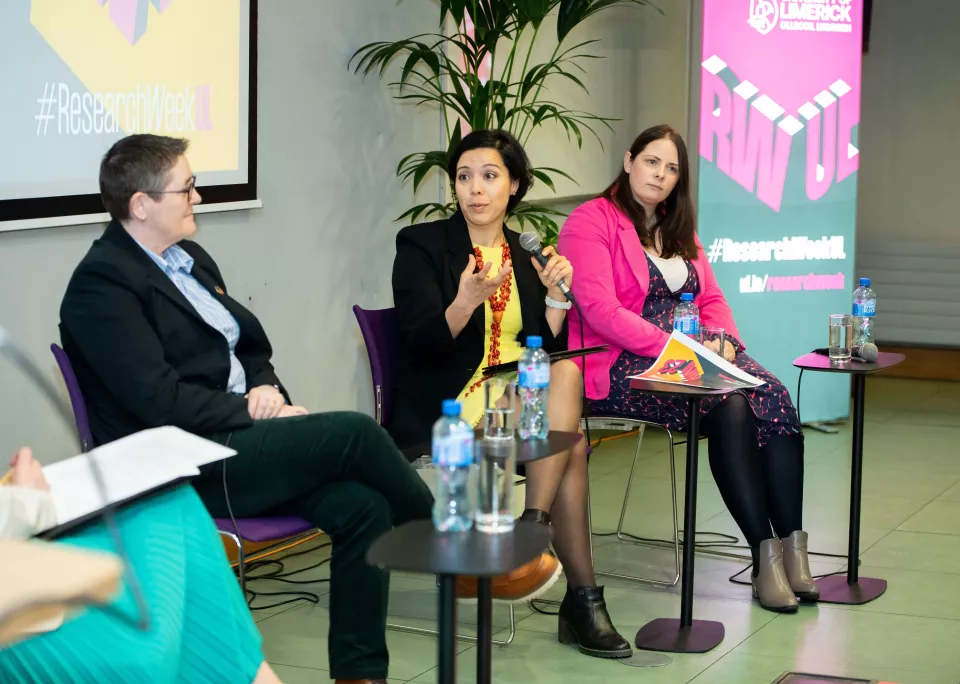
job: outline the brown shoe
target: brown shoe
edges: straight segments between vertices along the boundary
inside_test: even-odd
[[[783,550],[783,560],[785,572],[790,585],[795,594],[802,602],[816,602],[819,598],[820,593],[811,573],[807,549],[808,536],[806,532],[797,530],[788,537],[781,539]]]
[[[762,541],[759,546],[758,563],[758,575],[752,579],[753,595],[765,609],[780,612],[795,612],[798,607],[798,601],[788,581],[783,565],[783,553],[780,539],[773,538]]]
[[[558,579],[562,570],[560,562],[552,555],[543,553],[536,559],[516,569],[497,577],[493,578],[492,587],[493,599],[508,602],[529,602],[544,594]],[[458,577],[456,584],[456,595],[459,600],[473,601],[477,600],[477,577]]]

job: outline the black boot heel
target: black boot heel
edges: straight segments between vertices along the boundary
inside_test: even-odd
[[[568,586],[566,594],[560,607],[558,621],[558,642],[567,645],[576,645],[581,653],[594,657],[619,659],[630,657],[633,652],[628,642],[617,632],[610,619],[604,600],[602,587],[581,587],[573,589]]]
[[[573,629],[570,625],[564,618],[560,617],[558,624],[558,642],[564,645],[575,645],[579,646],[579,642]]]

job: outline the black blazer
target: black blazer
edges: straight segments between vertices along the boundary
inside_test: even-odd
[[[452,338],[444,313],[456,297],[460,277],[474,251],[463,214],[458,212],[447,219],[403,228],[396,238],[397,253],[393,271],[393,290],[399,329],[398,365],[393,400],[393,415],[388,429],[400,448],[404,449],[429,439],[432,426],[440,415],[442,400],[456,398],[477,369],[486,363],[484,306],[479,306],[457,339]],[[519,293],[523,327],[518,337],[522,344],[527,335],[541,335],[545,351],[551,352],[566,348],[566,324],[555,337],[546,321],[546,291],[530,261],[530,254],[520,247],[518,234],[504,227],[504,232],[513,260],[515,293]]]
[[[171,281],[116,220],[92,246],[71,277],[60,308],[61,342],[71,361],[86,400],[94,440],[99,445],[147,428],[170,425],[201,435],[251,426],[246,399],[226,392],[230,369],[228,342],[221,333],[207,324]],[[235,353],[246,373],[247,387],[281,384],[270,362],[272,348],[257,318],[227,294],[223,279],[213,259],[198,244],[185,240],[178,244],[194,259],[192,275],[235,317],[241,331]]]

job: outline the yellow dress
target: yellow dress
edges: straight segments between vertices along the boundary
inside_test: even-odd
[[[478,426],[483,416],[484,391],[482,386],[469,393],[469,390],[482,376],[482,369],[489,365],[488,358],[490,348],[493,314],[489,300],[484,302],[484,323],[485,329],[483,354],[481,363],[457,398],[461,405],[461,417],[471,425]],[[501,320],[500,351],[499,364],[514,362],[519,359],[522,349],[518,336],[522,327],[522,317],[518,291],[515,277],[511,279],[510,296]],[[493,262],[488,278],[498,272],[502,259],[502,250],[500,246],[488,247],[473,245],[480,248],[484,263]]]

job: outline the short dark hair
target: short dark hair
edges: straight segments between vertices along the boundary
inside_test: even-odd
[[[687,148],[680,134],[668,125],[658,125],[645,130],[635,140],[629,150],[631,159],[635,159],[650,143],[664,138],[675,143],[678,152],[679,172],[678,181],[672,192],[657,209],[653,226],[647,227],[644,209],[634,198],[630,185],[629,174],[622,168],[616,179],[601,195],[611,201],[631,219],[643,245],[650,248],[653,244],[653,232],[661,230],[662,258],[670,258],[678,255],[688,260],[696,259],[698,252],[695,236],[696,230],[696,216],[691,196],[689,162]]]
[[[113,219],[121,221],[130,219],[129,201],[135,193],[143,192],[158,200],[162,196],[153,194],[164,189],[169,172],[188,148],[189,140],[148,134],[136,134],[125,137],[113,144],[104,156],[100,165],[99,184],[102,203]]]
[[[520,142],[509,132],[498,129],[483,129],[473,131],[463,138],[449,157],[447,171],[451,184],[455,187],[458,164],[464,153],[476,149],[494,149],[500,153],[512,181],[518,181],[518,190],[508,201],[507,212],[511,212],[524,197],[532,185],[534,178],[530,162]]]

